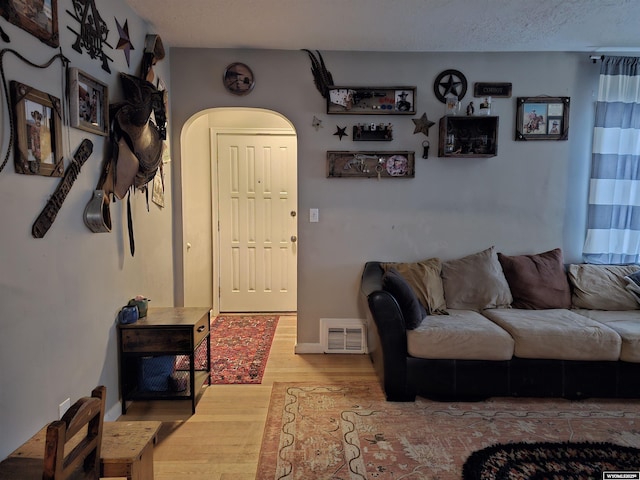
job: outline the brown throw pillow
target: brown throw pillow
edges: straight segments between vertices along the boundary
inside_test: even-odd
[[[549,251],[533,255],[508,256],[498,252],[498,258],[510,288],[513,298],[512,307],[523,309],[567,309],[571,307],[571,297],[570,286],[564,268],[562,250],[558,248]]]
[[[436,314],[445,313],[446,306],[442,281],[441,276],[441,261],[437,258],[431,258],[422,261],[411,263],[383,263],[382,267],[386,271],[392,268],[397,270],[406,280],[414,291],[420,302],[425,308],[428,314]]]

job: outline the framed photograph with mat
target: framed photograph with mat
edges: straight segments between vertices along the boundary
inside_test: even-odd
[[[64,173],[64,169],[62,145],[62,116],[61,103],[58,98],[16,81],[11,81],[11,100],[16,143],[14,147],[15,159],[15,171],[22,174],[39,175],[55,177],[61,177]]]
[[[568,140],[570,97],[544,97],[517,97],[516,127],[515,140]]]
[[[108,86],[77,68],[69,68],[70,104],[70,120],[71,126],[83,130],[103,136],[108,136]]]
[[[57,48],[59,44],[58,22],[57,7],[58,0],[39,0],[35,1],[15,0],[0,0],[0,14],[10,22],[30,33],[46,44]]]

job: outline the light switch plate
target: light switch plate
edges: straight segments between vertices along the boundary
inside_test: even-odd
[[[309,220],[311,223],[315,223],[319,222],[319,209],[315,208],[311,208],[309,212]]]

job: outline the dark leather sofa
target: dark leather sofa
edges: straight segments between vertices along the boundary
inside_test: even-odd
[[[578,361],[513,358],[507,361],[461,360],[445,360],[416,358],[408,355],[405,323],[398,303],[394,297],[382,287],[383,270],[379,261],[366,262],[362,275],[360,297],[367,315],[367,336],[369,353],[389,401],[414,401],[416,395],[436,400],[478,400],[493,396],[560,397],[575,399],[591,397],[616,397],[625,398],[640,397],[640,364],[620,361]]]

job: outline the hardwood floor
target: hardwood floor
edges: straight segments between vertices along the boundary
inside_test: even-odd
[[[154,466],[155,480],[247,480],[255,478],[262,438],[273,382],[347,381],[354,378],[375,379],[375,373],[368,355],[294,355],[296,337],[296,316],[281,316],[279,321],[262,384],[258,385],[216,385],[208,387],[196,408],[196,414],[191,415],[191,403],[186,401],[133,402],[119,421],[140,420],[161,420],[163,425],[154,453]]]

